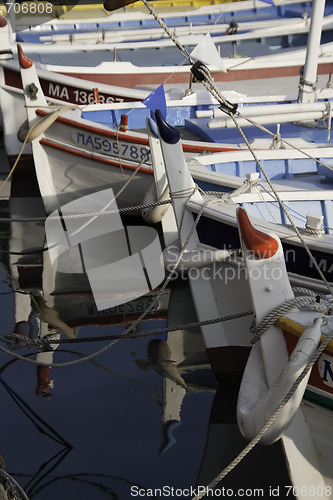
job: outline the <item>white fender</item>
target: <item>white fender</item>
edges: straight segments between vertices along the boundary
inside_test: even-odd
[[[256,343],[251,352],[244,374],[239,394],[237,409],[237,417],[238,425],[244,437],[250,441],[257,435],[266,422],[278,407],[308,363],[310,358],[315,352],[319,344],[321,335],[320,327],[322,322],[322,318],[317,318],[312,326],[305,329],[288,361],[271,387],[267,385],[260,342]],[[311,371],[310,370],[290,399],[282,409],[274,421],[259,442],[268,445],[279,439],[284,433],[298,409],[304,394]]]
[[[320,328],[321,320],[317,320],[314,326],[304,331],[290,359],[282,331],[274,326],[269,327],[252,349],[244,372],[240,388],[237,406],[237,417],[239,428],[246,439],[251,440],[255,437],[288,392],[297,378],[308,362],[309,358],[316,349],[320,340]],[[282,246],[278,237],[271,233],[264,233],[253,227],[244,209],[239,209],[237,214],[245,266],[248,274],[249,287],[257,324],[271,311],[294,297],[287,274]],[[306,386],[308,377],[306,377],[260,441],[263,444],[270,444],[279,439],[286,429],[297,411],[301,402]]]
[[[19,128],[17,133],[17,137],[22,144],[25,141],[29,143],[31,142],[48,129],[56,120],[59,116],[62,110],[58,109],[45,116],[29,128],[28,121],[25,121]]]
[[[162,205],[158,205],[154,207],[150,208],[145,208],[142,212],[142,216],[145,221],[150,224],[156,224],[161,221],[164,216],[168,210],[170,204],[166,204]],[[150,203],[161,202],[170,198],[169,189],[167,186],[159,197],[157,197],[156,187],[155,180],[154,180],[149,187],[145,195],[144,199],[143,204]]]

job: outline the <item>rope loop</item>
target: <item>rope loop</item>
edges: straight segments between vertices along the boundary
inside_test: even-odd
[[[318,86],[318,77],[316,81],[317,82],[311,82],[304,79],[302,75],[300,77],[300,81],[298,87],[304,92],[312,92],[317,90]]]
[[[171,200],[174,199],[187,197],[189,198],[198,190],[198,186],[196,185],[193,189],[192,187],[185,189],[181,190],[172,192],[170,192],[170,196]]]
[[[196,81],[202,82],[206,77],[206,71],[204,71],[204,67],[208,72],[208,68],[200,61],[196,61],[192,66],[191,69],[190,69]]]
[[[304,229],[304,233],[312,234],[318,236],[326,233],[322,226],[318,229],[316,229],[309,227],[307,224]]]
[[[258,324],[251,328],[250,332],[254,334],[250,344],[255,344],[267,330],[271,326],[273,325],[278,318],[296,308],[307,307],[317,311],[320,313],[330,315],[332,306],[331,300],[326,300],[323,304],[323,299],[319,296],[309,291],[311,293],[304,295],[295,297],[287,301],[281,305],[275,308],[265,316],[265,318]]]

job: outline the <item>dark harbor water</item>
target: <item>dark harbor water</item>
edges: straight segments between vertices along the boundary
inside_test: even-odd
[[[148,319],[136,326],[137,338],[94,341],[98,337],[119,335],[142,313],[151,298],[143,297],[129,304],[98,312],[86,280],[67,275],[65,280],[54,272],[45,252],[41,251],[45,242],[44,223],[1,222],[1,274],[0,289],[1,312],[0,377],[2,434],[0,452],[6,471],[21,485],[30,500],[82,500],[148,498],[191,498],[233,460],[246,445],[237,428],[235,417],[236,389],[218,387],[208,362],[199,330],[179,330],[167,335],[162,331],[168,326],[181,325],[196,318],[186,282],[175,283],[162,294]],[[215,494],[209,490],[206,498],[254,497],[258,498],[293,498],[286,488],[290,484],[280,442],[268,448],[257,446],[217,487]],[[15,330],[33,338],[39,333],[51,330],[39,297],[73,330],[78,339],[91,339],[83,343],[72,342],[59,344],[52,354],[55,366],[51,368],[52,389],[46,390],[48,397],[35,394],[38,387],[36,361],[38,347],[7,346],[4,338]],[[36,215],[41,209],[41,201],[30,188],[32,179],[13,177],[12,197],[1,202],[1,217]],[[106,346],[110,347],[95,358],[90,355]],[[158,329],[159,333],[147,335],[143,333]]]

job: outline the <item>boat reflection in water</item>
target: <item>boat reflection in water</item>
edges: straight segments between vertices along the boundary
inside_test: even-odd
[[[0,376],[3,406],[3,429],[0,453],[6,464],[6,471],[20,483],[30,499],[58,499],[60,495],[70,498],[110,498],[127,500],[140,494],[140,498],[163,498],[163,493],[170,491],[184,492],[183,498],[190,498],[190,489],[206,485],[246,444],[238,431],[235,414],[236,389],[218,387],[209,364],[199,328],[183,329],[181,325],[197,321],[187,282],[172,282],[144,322],[138,325],[136,333],[143,337],[118,341],[94,359],[90,355],[112,340],[93,342],[94,338],[121,334],[149,305],[156,292],[108,310],[97,311],[86,276],[59,273],[51,266],[45,246],[44,221],[32,222],[14,222],[4,228],[1,242],[3,267],[11,280],[1,285],[3,311],[2,332],[16,332],[32,338],[50,336],[57,343],[40,347],[22,347],[18,339],[11,353],[20,355],[26,361],[0,353]],[[236,490],[240,488],[260,488],[268,495],[268,487],[289,483],[280,444],[267,448],[258,447],[218,486]],[[11,217],[34,217],[43,215],[43,206],[33,183],[27,178],[14,178],[8,208]],[[31,361],[49,365],[38,371],[36,391],[36,366]],[[53,362],[52,377],[55,381],[53,392],[49,367]],[[47,396],[53,393],[53,398],[37,398],[35,394]],[[165,334],[165,327],[180,328]],[[157,330],[155,335],[144,335],[145,331]],[[92,339],[88,342],[75,342],[81,339]]]
[[[124,324],[124,330],[142,315],[146,310],[150,309],[143,323],[149,319],[161,320],[166,319],[170,291],[167,289],[161,293],[156,289],[127,303],[126,297],[133,297],[132,290],[121,290],[120,300],[114,300],[112,295],[109,303],[111,307],[101,309],[96,303],[87,272],[62,272],[62,261],[51,262],[52,244],[45,240],[45,212],[36,184],[32,181],[29,192],[24,174],[18,174],[12,185],[12,195],[9,201],[9,213],[11,218],[18,220],[11,225],[11,237],[9,243],[9,274],[12,278],[12,284],[15,291],[15,323],[14,332],[20,335],[36,336],[31,320],[34,315],[38,338],[53,341],[48,344],[43,343],[36,357],[38,376],[37,394],[48,396],[53,385],[50,379],[50,368],[53,363],[54,350],[58,348],[61,334],[74,341],[79,335],[79,331],[83,326],[98,325],[106,327]],[[22,218],[31,218],[35,221],[19,221]],[[22,339],[16,339],[16,343],[20,343]],[[98,245],[95,246],[97,256]],[[118,287],[113,285],[113,290]]]

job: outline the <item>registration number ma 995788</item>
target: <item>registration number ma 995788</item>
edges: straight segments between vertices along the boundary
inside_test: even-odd
[[[135,161],[144,161],[145,165],[151,163],[149,155],[147,157],[148,149],[146,146],[133,143],[127,143],[123,141],[114,140],[94,134],[87,133],[79,131],[74,131],[72,137],[74,143],[80,146],[83,146],[88,149],[108,155],[130,160]]]

